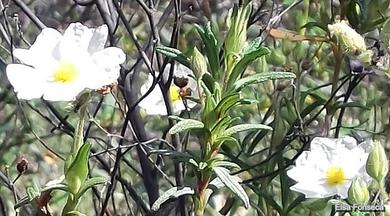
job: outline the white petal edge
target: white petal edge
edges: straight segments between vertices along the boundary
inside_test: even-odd
[[[9,64],[6,69],[7,77],[14,89],[17,94],[18,98],[21,99],[30,100],[36,98],[40,98],[43,94],[45,86],[44,79],[42,76],[40,76],[37,70],[31,67],[25,65],[19,64]]]
[[[95,29],[94,28],[93,34],[89,43],[88,48],[88,52],[91,54],[100,51],[104,49],[104,46],[107,40],[108,33],[108,29],[107,25],[102,25]]]

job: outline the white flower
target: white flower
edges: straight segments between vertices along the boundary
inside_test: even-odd
[[[160,88],[157,84],[150,94],[139,103],[139,107],[143,108],[148,115],[167,115],[166,107],[164,101],[162,93]],[[181,89],[172,82],[172,83],[169,89],[169,93],[171,100],[173,108],[173,114],[178,114],[187,108],[192,108],[197,104],[189,99],[182,100],[184,99],[180,96],[180,91]],[[194,76],[192,71],[186,67],[182,65],[176,65],[174,73],[174,76],[188,78],[188,82],[187,86],[191,91],[191,97],[197,97],[197,86],[196,82],[193,78]],[[149,75],[146,83],[141,87],[140,92],[142,95],[146,94],[149,89],[152,85],[153,81],[152,75]],[[169,73],[170,66],[168,65],[165,70],[164,75]]]
[[[93,89],[97,89],[101,87],[115,82],[119,75],[120,66],[118,65],[125,61],[125,55],[121,49],[114,47],[104,48],[107,39],[108,31],[107,26],[103,25],[95,29],[86,27],[80,23],[72,23],[65,31],[63,35],[55,29],[49,28],[43,29],[30,49],[15,49],[13,55],[20,60],[22,64],[9,64],[6,69],[8,78],[17,93],[18,98],[27,100],[42,97],[47,100],[56,101],[69,101],[74,100],[79,93],[86,88]]]
[[[351,137],[347,137],[336,139],[334,139],[315,137],[311,143],[311,151],[305,151],[297,158],[295,167],[287,171],[288,176],[298,182],[289,189],[305,194],[306,198],[323,198],[338,195],[343,199],[347,197],[348,191],[353,179],[358,176],[362,177],[366,182],[370,182],[370,178],[366,172],[365,166],[370,149],[370,145],[368,142],[357,145],[356,140]]]

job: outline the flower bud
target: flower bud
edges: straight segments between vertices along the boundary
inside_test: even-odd
[[[351,185],[348,191],[348,202],[351,204],[364,204],[368,202],[369,200],[369,193],[366,182],[360,178],[358,177],[353,180]]]
[[[195,46],[191,57],[191,67],[193,71],[195,76],[199,79],[201,76],[207,72],[207,64],[205,59],[203,55],[199,51]]]
[[[328,25],[328,29],[329,29],[331,35],[336,37],[341,45],[343,45],[346,51],[351,53],[352,54],[359,54],[365,51],[366,51],[366,47],[365,43],[364,38],[348,25],[347,21],[341,20],[341,21],[334,23],[336,24]]]
[[[366,165],[366,169],[368,174],[380,184],[382,184],[383,181],[388,172],[388,162],[385,151],[383,147],[380,142],[376,141],[373,144],[372,149],[368,157]]]
[[[229,75],[232,70],[234,66],[239,60],[239,54],[242,49],[245,45],[247,38],[247,23],[249,19],[251,12],[251,4],[246,4],[245,6],[239,7],[235,5],[232,9],[226,21],[227,25],[229,29],[225,41],[225,64],[226,70]]]
[[[77,194],[87,178],[88,174],[88,162],[91,146],[91,144],[87,143],[86,143],[82,146],[81,146],[75,158],[69,168],[65,173],[65,177],[69,191],[73,194]]]
[[[25,173],[28,168],[28,160],[24,158],[20,158],[22,159],[17,163],[17,166],[16,166],[19,173],[21,174]]]
[[[367,66],[371,64],[374,53],[372,50],[367,50],[363,52],[358,56],[358,58],[362,63],[362,64]]]

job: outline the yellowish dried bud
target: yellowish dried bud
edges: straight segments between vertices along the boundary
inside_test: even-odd
[[[365,51],[366,51],[366,45],[363,37],[358,33],[351,27],[349,25],[346,20],[341,20],[341,21],[334,23],[336,24],[328,25],[329,32],[330,31],[331,36],[335,36],[344,47],[347,52],[357,55]]]

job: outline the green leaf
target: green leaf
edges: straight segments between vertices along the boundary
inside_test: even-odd
[[[28,199],[30,202],[36,198],[40,196],[41,192],[40,193],[39,188],[31,186],[32,187],[27,187],[27,190],[26,191]]]
[[[318,211],[322,210],[327,207],[328,202],[330,201],[330,198],[318,198],[320,199],[315,198],[313,199],[306,199],[303,203],[302,201],[303,206],[313,211]],[[346,204],[343,202],[342,201],[341,204]],[[341,202],[338,202],[337,203],[333,203],[336,204]]]
[[[185,195],[190,195],[194,194],[194,190],[189,187],[183,187],[179,188],[177,187],[173,187],[165,192],[153,203],[152,208],[153,211],[157,211],[159,210],[161,205],[170,199],[178,198],[179,197]]]
[[[237,139],[233,137],[229,136],[227,137],[218,137],[215,141],[215,142],[217,146],[218,147],[225,143],[232,144],[236,147],[238,148],[236,149],[241,149],[241,147]]]
[[[27,204],[33,200],[34,199],[33,197],[35,196],[34,193],[37,192],[35,188],[35,192],[29,191],[31,189],[27,189],[27,196],[26,196],[21,199],[15,204],[14,209],[16,209]],[[62,184],[53,184],[55,185],[51,185],[44,188],[39,192],[40,194],[44,192],[48,192],[54,190],[61,190],[66,192],[68,191],[68,187],[66,185]],[[32,198],[31,200],[29,199]]]
[[[249,198],[245,191],[237,180],[231,176],[228,169],[221,167],[213,167],[213,170],[214,172],[224,185],[228,188],[239,198],[243,201],[245,207],[248,208],[249,206]]]
[[[190,154],[186,152],[180,152],[169,150],[163,149],[159,149],[157,150],[153,150],[149,151],[149,155],[153,154],[157,154],[169,157],[173,160],[179,162],[187,162],[194,157]]]
[[[85,181],[87,177],[88,173],[88,161],[91,147],[91,143],[85,143],[79,150],[76,156],[76,157],[67,171],[65,175],[65,177],[69,190],[72,194],[77,194],[77,193]]]
[[[235,94],[228,95],[223,98],[217,105],[215,109],[215,112],[220,116],[225,116],[226,112],[236,104],[240,102],[240,98],[239,94]]]
[[[156,48],[156,51],[178,62],[189,68],[191,68],[190,65],[190,61],[188,57],[184,55],[181,51],[174,48],[164,46],[160,46]]]
[[[223,134],[222,132],[222,136],[230,136],[243,131],[250,130],[260,129],[265,130],[271,130],[273,129],[269,126],[261,124],[239,124],[241,125],[236,125],[227,129]]]
[[[234,66],[233,70],[228,79],[227,85],[229,89],[241,74],[244,72],[248,65],[258,58],[262,56],[266,55],[270,53],[270,49],[261,46],[261,38],[256,38],[255,40],[251,42],[248,46],[243,49],[241,54],[240,55],[242,56],[238,63]]]
[[[237,164],[233,162],[227,161],[217,161],[212,164],[216,167],[234,168],[239,168],[241,167]]]
[[[286,211],[284,212],[287,214],[300,204],[304,201],[306,200],[305,195],[302,194],[300,195],[290,203]]]
[[[66,213],[65,216],[86,216],[86,215],[80,212],[75,210],[76,211],[71,211]]]
[[[204,128],[204,124],[201,122],[197,120],[191,119],[185,119],[181,121],[180,121],[177,123],[169,130],[169,134],[176,134],[185,131],[193,129],[202,129]]]
[[[309,22],[299,28],[304,29],[302,28],[310,29],[316,27],[320,28],[321,29],[326,32],[328,31],[328,30],[327,26],[320,22]]]
[[[81,187],[78,193],[77,192],[77,197],[80,198],[88,189],[93,187],[94,186],[99,184],[103,184],[107,182],[109,180],[105,177],[93,177],[91,178],[86,180],[82,186]]]
[[[269,80],[284,79],[293,79],[296,77],[294,73],[286,72],[272,72],[268,73],[262,73],[253,75],[237,80],[234,84],[234,88],[237,92],[241,90],[243,88],[247,86],[252,84],[261,83]]]
[[[203,27],[195,24],[195,27],[201,38],[205,46],[209,64],[213,78],[218,80],[219,78],[219,51],[218,42],[215,36],[213,31],[212,31],[210,22],[209,22]]]
[[[208,188],[211,190],[217,191],[218,190],[225,186],[225,185],[221,180],[219,177],[217,177],[213,179],[209,184]],[[242,180],[237,176],[231,176],[231,178],[238,182]]]
[[[383,25],[381,33],[381,36],[386,48],[387,52],[390,52],[390,19],[387,19]]]

